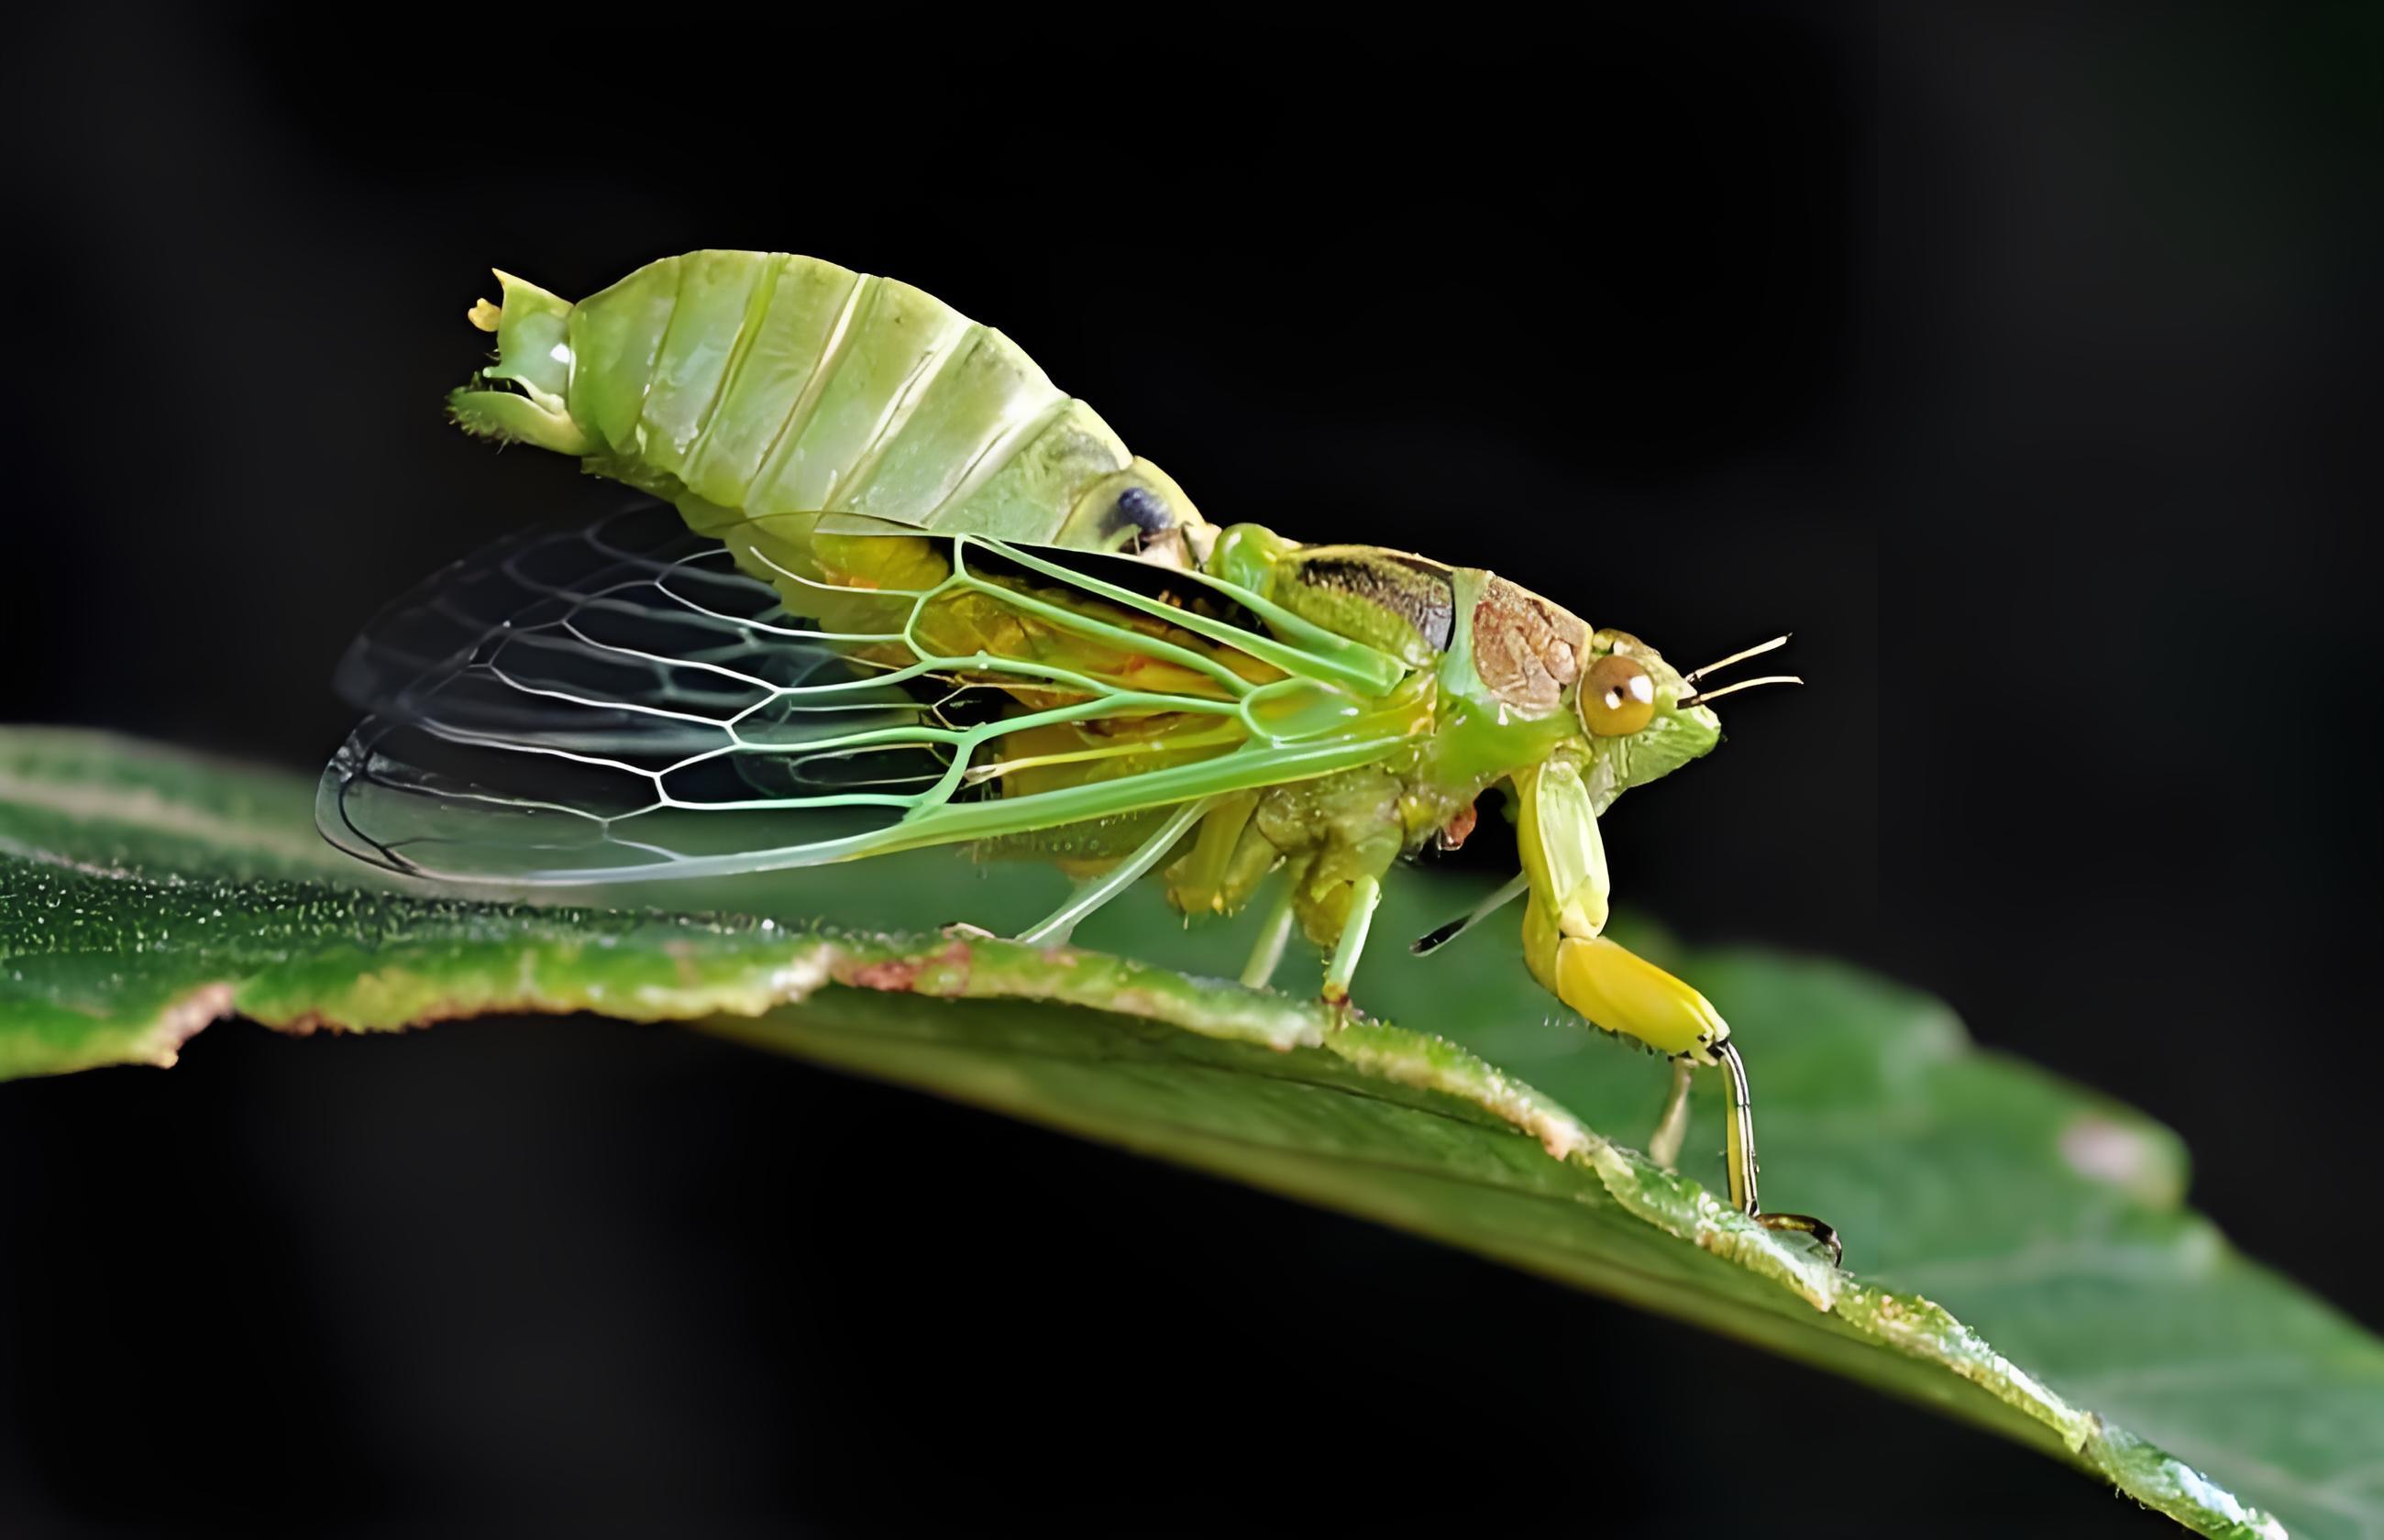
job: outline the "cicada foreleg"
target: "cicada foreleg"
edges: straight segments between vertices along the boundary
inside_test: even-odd
[[[1592,801],[1577,765],[1559,758],[1517,777],[1521,804],[1517,835],[1530,893],[1524,928],[1526,964],[1546,987],[1599,1028],[1635,1038],[1675,1060],[1673,1086],[1650,1149],[1659,1164],[1671,1164],[1685,1133],[1690,1064],[1718,1068],[1724,1072],[1728,1104],[1726,1165],[1732,1206],[1767,1227],[1810,1234],[1838,1260],[1843,1252],[1833,1228],[1807,1215],[1763,1212],[1759,1205],[1751,1097],[1745,1067],[1724,1021],[1699,990],[1601,935],[1608,912],[1609,879]]]

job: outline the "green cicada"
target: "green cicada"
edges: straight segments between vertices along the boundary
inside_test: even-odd
[[[1732,1200],[1769,1224],[1834,1237],[1809,1217],[1759,1213],[1746,1076],[1726,1025],[1698,991],[1603,937],[1610,889],[1597,818],[1620,795],[1710,751],[1720,739],[1708,668],[1679,673],[1652,648],[1490,573],[1363,544],[1303,545],[1249,523],[1220,527],[1005,338],[913,288],[805,256],[710,250],[655,262],[576,305],[502,272],[503,299],[470,313],[497,340],[496,360],[450,398],[455,421],[474,434],[552,449],[660,500],[572,534],[520,537],[444,573],[379,619],[343,663],[341,689],[370,714],[325,773],[317,817],[330,839],[370,861],[449,879],[570,884],[788,868],[948,843],[1060,862],[1079,882],[1070,901],[1024,938],[1057,942],[1109,899],[1154,871],[1186,914],[1235,912],[1279,871],[1287,881],[1245,979],[1266,983],[1295,924],[1329,954],[1322,992],[1344,1001],[1385,875],[1427,840],[1461,840],[1484,791],[1511,789],[1523,870],[1501,896],[1438,938],[1524,894],[1523,958],[1542,985],[1593,1023],[1673,1057],[1676,1075],[1655,1149],[1677,1152],[1692,1065],[1724,1073]]]

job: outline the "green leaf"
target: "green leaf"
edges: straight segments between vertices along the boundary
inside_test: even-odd
[[[2232,1249],[2181,1202],[2186,1163],[2174,1137],[2136,1112],[1975,1047],[1943,1006],[1839,965],[1749,950],[1675,955],[1732,1021],[1754,1074],[1771,1201],[1837,1223],[1860,1276],[1837,1272],[1806,1244],[1748,1223],[1716,1199],[1717,1157],[1673,1176],[1594,1130],[1636,1138],[1661,1101],[1665,1068],[1563,1018],[1530,982],[1498,926],[1420,962],[1395,944],[1470,901],[1471,889],[1412,873],[1383,913],[1359,997],[1442,1037],[1372,1021],[1340,1025],[1307,1000],[1218,983],[1248,939],[1235,926],[1185,930],[1141,895],[1086,929],[1142,959],[956,936],[815,931],[799,916],[826,910],[849,925],[1013,924],[1050,900],[1050,876],[1030,868],[973,868],[936,852],[704,888],[704,914],[605,907],[655,900],[653,888],[560,907],[467,898],[370,874],[317,841],[302,781],[91,734],[0,730],[0,1076],[171,1058],[190,1032],[232,1011],[286,1029],[395,1027],[486,1012],[590,1010],[642,1020],[685,1019],[761,1046],[919,1087],[1397,1225],[1794,1356],[1974,1422],[2072,1462],[2206,1534],[2384,1534],[2384,1344]],[[1719,1108],[1701,1101],[1691,1149],[1719,1146]]]

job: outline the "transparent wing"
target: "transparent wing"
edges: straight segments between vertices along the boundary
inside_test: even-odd
[[[741,573],[720,542],[690,532],[670,508],[634,508],[583,530],[516,536],[441,572],[382,613],[350,649],[336,676],[341,694],[369,714],[332,760],[318,792],[318,825],[334,844],[382,865],[444,876],[546,881],[677,872],[692,858],[784,846],[816,848],[815,861],[897,820],[944,778],[952,749],[937,704],[840,652],[785,609],[771,588]]]
[[[1270,725],[1302,657],[1282,641],[1203,621],[1226,640],[1186,647],[1076,612],[1054,613],[1058,645],[1038,651],[937,650],[922,607],[941,602],[942,635],[976,602],[999,630],[1023,615],[1019,593],[971,570],[971,558],[1000,565],[1006,547],[959,536],[948,544],[950,574],[930,591],[871,593],[876,630],[833,630],[788,607],[806,580],[769,561],[757,533],[727,533],[772,582],[742,570],[729,547],[659,503],[628,510],[583,530],[516,536],[438,575],[377,617],[340,665],[338,688],[367,715],[329,765],[317,793],[317,825],[342,850],[395,869],[465,880],[565,883],[699,876],[806,864],[1124,813],[1377,757],[1393,740],[1347,732],[1310,743]],[[1173,687],[1126,686],[1086,671],[1105,646],[1137,669],[1172,652],[1181,659]],[[1102,579],[1065,572],[1030,552],[1008,551],[1024,577],[1094,589]],[[837,590],[823,598],[850,616],[853,590]],[[1071,736],[1063,745],[1022,735],[1056,729]]]

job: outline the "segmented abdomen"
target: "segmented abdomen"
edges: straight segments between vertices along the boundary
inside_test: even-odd
[[[1204,527],[1182,491],[1149,462],[1137,461],[1091,407],[1059,390],[1011,340],[912,286],[802,255],[705,250],[654,262],[557,316],[566,346],[557,357],[553,327],[516,311],[561,303],[508,277],[496,377],[559,397],[582,437],[590,467],[673,496],[699,528],[727,515],[848,513],[920,529],[1101,550],[1144,550],[1173,561]],[[458,397],[458,416],[474,424],[466,393]]]

